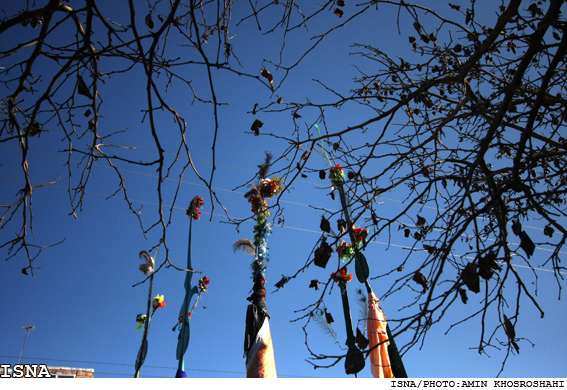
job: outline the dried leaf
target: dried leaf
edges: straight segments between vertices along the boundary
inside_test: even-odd
[[[320,224],[320,228],[323,232],[330,233],[331,231],[330,222],[324,217],[326,216],[322,216]]]
[[[87,85],[82,77],[83,76],[78,75],[77,77],[77,81],[78,93],[87,97],[90,99],[94,99]]]
[[[334,12],[334,14],[338,16],[339,18],[343,16],[344,12],[343,10],[337,7],[335,7]]]
[[[309,287],[310,288],[314,288],[316,290],[320,289],[319,288],[319,281],[317,280],[311,280]]]
[[[550,225],[547,225],[544,229],[544,235],[545,235],[551,238],[553,236],[554,230]]]
[[[480,281],[478,273],[477,273],[475,264],[469,262],[465,267],[461,275],[461,277],[466,286],[473,292],[478,293],[480,292]]]
[[[378,224],[378,219],[374,211],[372,209],[371,212],[371,217],[373,224],[373,225],[377,226]]]
[[[326,307],[324,310],[325,314],[325,318],[328,324],[330,324],[334,322],[333,315],[332,317],[331,313],[328,313]]]
[[[326,241],[325,237],[323,237],[320,247],[315,250],[315,257],[314,261],[315,265],[316,265],[322,268],[325,268],[327,263],[331,256],[334,250],[333,249]]]
[[[283,276],[282,279],[275,284],[275,287],[278,288],[278,289],[283,287],[290,279],[291,278]]]
[[[478,273],[483,279],[487,280],[493,277],[494,270],[501,270],[501,268],[496,262],[496,254],[493,252],[489,252],[486,256],[479,258],[479,268]]]
[[[341,234],[345,232],[347,228],[347,225],[345,220],[343,219],[339,219],[337,220],[337,224],[338,230],[339,230]]]
[[[324,170],[320,170],[319,173],[319,178],[322,180],[326,179],[326,171]]]
[[[520,236],[522,230],[522,226],[520,222],[518,220],[514,220],[512,223],[512,229],[513,233],[517,236]]]
[[[360,330],[357,326],[356,342],[359,348],[363,350],[366,349],[369,343],[369,341]]]
[[[35,121],[32,123],[24,129],[24,130],[29,137],[32,137],[40,133],[41,131],[41,129],[39,123],[36,121]]]
[[[413,277],[412,280],[417,283],[421,285],[423,288],[423,292],[426,292],[428,289],[428,280],[423,274],[421,271],[422,270],[419,270],[415,272]]]
[[[515,330],[514,326],[505,314],[503,315],[504,319],[504,329],[506,334],[510,340],[514,340],[516,337]]]
[[[273,87],[273,75],[264,67],[263,66],[260,72],[263,77],[267,79],[272,87]]]
[[[259,129],[263,126],[263,122],[257,119],[252,123],[251,130],[254,131],[255,135],[258,136],[259,134]]]
[[[413,24],[413,26],[417,32],[421,35],[421,28],[422,28],[419,22],[417,21],[416,20]]]
[[[528,257],[529,259],[533,254],[535,249],[535,245],[529,236],[525,231],[520,232],[520,237],[521,243],[520,241],[520,246],[524,251]]]
[[[145,23],[151,31],[154,28],[155,24],[152,17],[152,13],[151,10],[145,18]]]
[[[460,296],[463,303],[463,304],[467,304],[468,300],[468,298],[466,290],[462,288],[460,288],[459,291]]]

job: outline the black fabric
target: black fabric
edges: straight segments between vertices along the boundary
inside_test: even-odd
[[[407,374],[400,355],[394,340],[391,333],[389,326],[387,324],[387,333],[389,341],[388,350],[392,371],[395,378],[408,378]]]
[[[264,287],[265,282],[262,276],[257,276],[253,289],[253,294],[246,299],[252,302],[247,308],[244,347],[244,355],[246,358],[266,317],[269,318],[265,297],[266,295],[266,291]]]

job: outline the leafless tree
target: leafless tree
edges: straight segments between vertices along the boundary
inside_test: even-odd
[[[382,51],[379,37],[373,44],[356,44],[362,37],[353,37],[352,62],[358,71],[350,90],[337,89],[331,81],[315,81],[331,95],[328,101],[315,103],[308,98],[293,102],[269,102],[260,110],[265,116],[286,113],[295,133],[287,137],[289,166],[286,181],[288,186],[302,174],[325,168],[322,157],[307,164],[303,150],[318,151],[332,163],[344,166],[352,221],[371,230],[370,239],[406,240],[410,252],[392,269],[371,269],[370,278],[389,283],[384,298],[411,287],[419,295],[405,307],[407,315],[394,320],[396,334],[407,332],[413,335],[401,352],[421,343],[431,326],[442,321],[452,304],[466,304],[470,293],[484,295],[481,306],[469,308],[469,316],[453,321],[453,326],[470,319],[480,322],[479,353],[486,353],[488,347],[506,347],[505,363],[511,351],[519,352],[512,326],[519,320],[520,302],[531,304],[544,316],[537,298],[537,267],[545,267],[554,272],[560,299],[565,268],[560,264],[567,233],[565,226],[565,195],[567,190],[565,122],[567,107],[565,97],[567,35],[563,1],[504,1],[481,5],[475,1],[429,6],[399,1],[375,1],[358,4],[356,13],[336,8],[335,12],[345,20],[341,27],[351,24],[365,25],[364,16],[378,11],[397,18],[398,31],[407,45],[390,52]],[[402,208],[383,216],[379,205],[383,197],[403,199]],[[305,309],[307,321],[321,310],[327,286],[317,302]],[[345,235],[323,234],[335,246]],[[521,276],[516,269],[523,266],[532,269],[532,277]],[[496,336],[502,329],[508,337],[502,342]],[[337,120],[346,112],[356,119]],[[337,219],[345,217],[343,212],[331,214]],[[313,40],[332,35],[332,29]],[[318,13],[304,17],[312,22]]]
[[[0,228],[16,232],[14,236],[1,244],[10,259],[23,252],[29,261],[21,272],[33,274],[35,259],[46,245],[39,245],[30,239],[33,223],[32,199],[36,189],[66,178],[71,212],[75,217],[82,207],[95,162],[104,163],[115,172],[118,184],[114,194],[122,197],[131,211],[139,220],[142,232],[161,230],[161,239],[168,254],[166,235],[173,208],[164,208],[164,180],[177,180],[177,189],[167,203],[175,206],[182,178],[187,169],[193,170],[209,191],[212,208],[221,204],[212,187],[216,166],[215,147],[218,129],[218,108],[221,104],[217,98],[212,70],[221,69],[259,81],[263,80],[258,69],[247,74],[231,67],[229,59],[232,55],[229,31],[231,24],[231,1],[162,1],[106,3],[93,0],[66,2],[58,0],[11,3],[12,13],[4,12],[0,26],[3,43],[0,55],[0,74],[2,86],[0,142],[7,147],[17,144],[21,154],[21,174],[24,184],[14,200],[3,199]],[[133,123],[146,122],[156,154],[142,153],[118,141],[116,137],[129,133],[132,140],[141,137],[134,127],[115,131],[115,126],[101,123],[108,111],[115,108],[104,104],[104,97],[110,83],[115,88],[134,89],[132,83],[121,79],[122,74],[136,74],[138,83],[145,87],[146,105],[136,108],[144,113],[142,118],[132,118]],[[212,170],[208,178],[198,172],[193,162],[189,145],[187,121],[166,94],[173,86],[186,89],[194,102],[213,106]],[[40,138],[44,152],[55,132],[62,131],[68,171],[60,173],[55,180],[47,183],[33,184],[28,158],[38,146],[32,147],[32,138]],[[158,215],[149,223],[140,217],[140,210],[132,203],[125,183],[124,170],[130,164],[158,173],[155,179],[155,202],[158,206]],[[208,80],[209,89],[202,91],[195,90],[186,70],[198,68]],[[168,127],[172,120],[177,128],[176,145],[165,150],[164,139],[171,140],[174,136]],[[58,143],[51,152],[56,153],[62,147]]]

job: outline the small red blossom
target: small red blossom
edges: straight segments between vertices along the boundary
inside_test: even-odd
[[[336,272],[331,274],[332,279],[336,282],[342,282],[346,284],[347,283],[352,280],[353,276],[353,275],[348,273],[345,267],[343,267]]]

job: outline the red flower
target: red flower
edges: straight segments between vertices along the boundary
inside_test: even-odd
[[[199,279],[199,289],[202,291],[206,291],[210,282],[209,278],[205,276],[206,277],[202,277],[204,278]]]
[[[365,240],[368,234],[368,230],[367,229],[359,228],[354,228],[352,229],[353,235],[354,237],[357,242],[357,244],[359,244]]]
[[[199,209],[204,205],[204,201],[201,197],[195,196],[192,200],[186,212],[187,216],[196,220],[200,218],[201,211]]]
[[[352,280],[353,276],[353,275],[348,273],[346,269],[346,268],[343,267],[336,272],[331,274],[332,279],[336,282],[344,282],[345,284]]]

